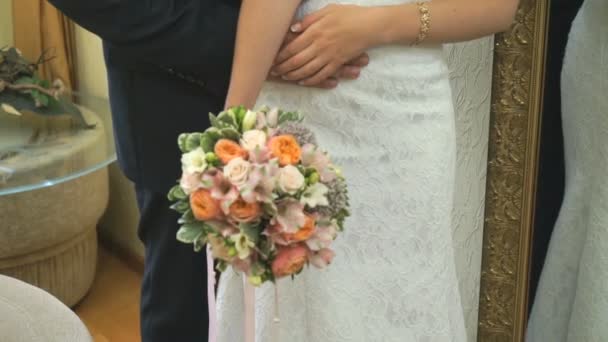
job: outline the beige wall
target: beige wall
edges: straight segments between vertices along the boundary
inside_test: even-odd
[[[477,341],[477,327],[480,278],[485,199],[486,169],[489,129],[490,99],[493,53],[493,38],[489,37],[475,41],[445,46],[446,54],[449,64],[454,103],[456,112],[457,150],[457,161],[456,188],[452,218],[455,250],[455,260],[460,285],[461,299],[465,315],[469,341]]]
[[[12,27],[13,23],[12,18],[12,0],[0,0],[0,48],[9,45],[13,45],[13,31]]]
[[[113,243],[117,247],[143,259],[144,249],[136,235],[138,219],[138,210],[132,183],[124,177],[115,163],[110,168],[110,199],[109,206],[100,223],[100,232],[102,236]],[[79,91],[83,93],[104,97],[108,96],[106,71],[102,51],[101,42],[99,38],[79,27],[76,31],[77,63]]]

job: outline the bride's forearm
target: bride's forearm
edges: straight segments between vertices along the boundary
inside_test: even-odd
[[[430,43],[443,43],[467,41],[507,30],[512,24],[519,0],[433,0],[426,3],[430,11],[430,30],[425,42]],[[397,44],[395,43],[410,44],[416,40],[420,26],[420,15],[418,7],[415,3],[401,5],[380,7],[376,8],[374,15],[370,18],[377,28],[374,45]]]
[[[300,0],[243,0],[239,20],[231,79],[226,103],[227,107],[232,106],[243,105],[249,108],[254,106],[263,83],[266,78],[294,15]]]

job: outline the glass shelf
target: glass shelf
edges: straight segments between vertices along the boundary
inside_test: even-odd
[[[75,104],[80,108],[86,123],[93,126],[89,128],[76,127],[78,121],[69,116],[43,116],[38,114],[25,112],[18,115],[7,113],[0,109],[0,196],[13,194],[52,186],[78,178],[103,168],[116,160],[116,155],[112,131],[110,106],[108,99],[75,92],[72,97]]]

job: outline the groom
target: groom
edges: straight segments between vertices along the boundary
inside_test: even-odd
[[[140,213],[139,237],[146,246],[145,265],[141,302],[141,333],[143,342],[191,341],[204,342],[208,335],[205,255],[194,253],[191,246],[179,243],[175,239],[178,215],[170,210],[166,194],[180,175],[180,153],[177,147],[177,135],[182,132],[204,130],[209,125],[207,113],[222,111],[229,81],[239,8],[239,0],[48,0],[55,6],[76,22],[103,39],[119,164],[124,172],[135,184]],[[340,77],[355,78],[365,61],[364,57],[343,68]],[[317,86],[330,89],[338,80],[330,79]]]

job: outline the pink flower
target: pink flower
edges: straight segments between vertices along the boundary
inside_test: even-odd
[[[196,172],[190,173],[184,171],[181,178],[180,183],[181,188],[183,189],[186,194],[190,194],[198,189],[202,187],[201,173]]]
[[[308,144],[302,147],[302,164],[307,167],[312,167],[319,173],[321,181],[325,183],[330,182],[337,176],[330,167],[331,163],[329,156],[321,150],[312,144]]]
[[[277,208],[278,211],[273,223],[280,225],[280,228],[283,234],[284,233],[292,234],[297,232],[299,228],[305,225],[306,221],[306,217],[304,211],[304,205],[294,199],[288,198],[278,203]]]
[[[272,160],[267,163],[260,165],[255,165],[250,173],[248,181],[241,189],[241,197],[247,202],[252,203],[256,202],[267,203],[272,203],[274,199],[273,194],[276,185],[276,181],[280,169],[276,160]]]
[[[206,173],[203,176],[203,185],[211,191],[211,196],[220,202],[221,209],[226,216],[229,212],[229,207],[239,198],[239,192],[237,188],[231,184],[231,183],[223,174],[223,173],[216,169]]]
[[[232,266],[235,270],[240,271],[246,274],[249,274],[251,269],[251,260],[249,259],[243,259],[235,258],[231,263]]]
[[[337,227],[335,223],[331,222],[323,222],[321,219],[317,224],[316,230],[314,235],[310,239],[306,241],[307,246],[313,251],[319,251],[326,248],[329,248],[335,239],[337,235]]]
[[[215,259],[219,259],[224,260],[230,262],[235,258],[231,256],[230,249],[223,238],[215,236],[216,235],[208,234],[207,239],[208,243],[211,248],[212,254]]]
[[[270,226],[264,230],[265,231],[261,234],[268,236],[274,244],[282,246],[286,246],[290,244],[284,237],[283,235],[281,226],[277,224]]]
[[[249,161],[254,164],[262,164],[268,162],[268,161],[271,157],[271,156],[270,152],[266,146],[263,147],[254,149],[249,151]]]
[[[210,226],[218,233],[225,238],[238,233],[240,232],[238,228],[228,222],[224,221],[219,221],[216,220],[212,221],[206,221],[205,223]]]
[[[317,252],[313,252],[311,256],[310,257],[310,262],[316,267],[322,269],[328,266],[332,261],[335,256],[335,254],[331,249],[325,248],[323,249],[322,249]]]

